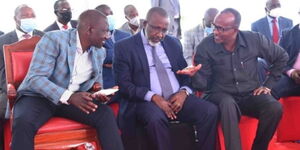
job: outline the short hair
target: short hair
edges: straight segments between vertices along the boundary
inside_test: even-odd
[[[54,6],[54,10],[57,10],[59,6],[59,2],[69,2],[66,0],[57,0],[56,2],[55,0]]]
[[[86,28],[86,26],[91,25],[91,26],[95,26],[100,18],[106,18],[106,16],[104,14],[97,10],[93,9],[88,9],[90,10],[87,10],[81,13],[78,20],[78,27],[77,25],[78,30],[81,30],[82,28]]]
[[[14,14],[14,16],[17,16],[20,12],[21,9],[25,7],[31,8],[32,10],[32,8],[25,4],[22,4],[17,7],[16,8]]]
[[[124,8],[124,13],[127,17],[129,14],[131,9],[136,9],[134,5],[128,4],[130,5],[126,5]]]
[[[96,6],[98,7],[94,8],[102,13],[104,13],[105,9],[110,9],[110,7],[109,6],[105,4],[100,4],[102,5]]]
[[[147,21],[149,21],[149,20],[152,16],[155,12],[156,13],[163,17],[166,17],[167,19],[168,15],[168,14],[163,8],[159,7],[152,7],[148,12],[146,18]]]
[[[227,8],[220,12],[220,14],[226,13],[230,13],[233,14],[234,18],[234,26],[238,28],[239,28],[241,21],[241,17],[240,13],[236,10],[232,8]]]

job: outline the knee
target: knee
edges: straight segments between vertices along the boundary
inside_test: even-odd
[[[163,126],[167,127],[168,121],[166,117],[162,115],[152,115],[147,119],[146,126],[149,128],[163,127]]]
[[[276,117],[281,117],[283,112],[282,105],[278,102],[277,101],[275,102],[271,103],[266,110],[268,114],[268,115]]]

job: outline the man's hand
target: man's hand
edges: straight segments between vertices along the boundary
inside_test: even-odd
[[[181,90],[179,92],[172,96],[169,100],[171,104],[171,108],[175,114],[176,114],[182,109],[184,102],[186,99],[187,95],[185,91]]]
[[[111,99],[105,95],[99,93],[95,93],[91,95],[92,98],[100,101],[103,103],[105,103],[109,101]]]
[[[98,106],[92,102],[93,98],[92,99],[91,93],[85,92],[78,92],[73,94],[72,94],[68,101],[67,102],[75,106],[84,112],[88,114],[91,112],[97,111],[96,110]]]
[[[200,64],[199,64],[196,66],[187,67],[182,70],[179,70],[175,73],[180,74],[187,75],[191,77],[195,75],[200,69],[202,65]]]
[[[300,70],[296,70],[295,68],[295,70],[291,72],[291,78],[298,84],[300,84]]]
[[[261,86],[261,87],[258,88],[254,90],[253,95],[257,96],[261,94],[267,94],[271,95],[271,89],[270,89],[266,87]]]
[[[170,102],[169,102],[162,97],[158,95],[154,94],[156,95],[153,95],[151,101],[153,101],[157,106],[163,110],[169,119],[173,120],[177,118],[177,117],[174,112],[171,108],[171,106]]]

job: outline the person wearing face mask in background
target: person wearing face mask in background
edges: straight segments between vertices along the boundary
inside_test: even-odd
[[[46,32],[56,30],[65,30],[73,28],[76,28],[77,24],[77,21],[75,20],[70,20],[72,19],[72,15],[71,8],[67,0],[57,0],[54,4],[54,12],[57,17],[57,20],[52,24],[45,29],[44,28],[44,32]]]
[[[280,0],[267,0],[265,9],[266,13],[266,17],[264,17],[254,22],[251,26],[251,30],[255,32],[258,32],[264,35],[269,39],[278,44],[279,40],[281,36],[282,31],[287,30],[292,28],[293,24],[292,20],[281,16],[281,5],[279,1]]]
[[[132,5],[126,5],[124,9],[125,18],[127,19],[127,22],[122,25],[119,29],[119,30],[130,33],[132,35],[133,35],[139,32],[143,27],[143,21],[145,20],[140,19],[139,16],[137,9]]]
[[[105,42],[103,46],[106,50],[106,57],[103,64],[103,86],[101,86],[105,89],[110,88],[118,88],[116,85],[114,78],[114,75],[112,69],[113,58],[114,48],[114,43],[125,38],[129,37],[130,35],[129,33],[121,31],[117,29],[115,29],[116,21],[113,15],[113,13],[111,9],[108,5],[104,4],[101,5],[97,6],[95,9],[99,11],[107,17],[107,19],[109,27],[108,26],[110,33],[111,36]]]
[[[4,62],[3,45],[7,44],[11,44],[18,41],[29,38],[33,36],[43,36],[44,32],[37,30],[36,31],[35,14],[32,8],[24,4],[22,4],[15,9],[14,19],[16,23],[16,29],[1,36],[0,37],[0,149],[3,149],[2,145],[3,141],[3,127],[4,123],[9,117],[9,113],[7,97],[6,80]]]
[[[252,23],[251,27],[251,31],[258,32],[262,34],[268,38],[269,39],[278,44],[279,40],[280,39],[282,35],[282,31],[291,29],[293,25],[293,24],[292,20],[284,17],[280,16],[281,12],[281,5],[279,1],[280,0],[267,0],[265,9],[266,15],[266,17],[264,17]],[[269,64],[262,58],[258,58],[258,62],[259,76],[258,74],[261,83],[264,81],[269,71]]]
[[[215,8],[210,8],[206,10],[204,17],[202,20],[203,22],[192,29],[189,30],[185,32],[184,37],[184,46],[183,53],[184,57],[187,62],[189,66],[192,65],[193,59],[193,55],[194,55],[196,51],[196,47],[202,40],[202,39],[208,35],[213,32],[213,30],[211,26],[211,24],[213,21],[218,12],[219,11]]]

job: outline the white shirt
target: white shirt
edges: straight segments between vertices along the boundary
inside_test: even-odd
[[[60,30],[67,30],[72,28],[71,24],[70,23],[70,22],[67,23],[68,29],[64,29],[63,27],[63,23],[62,25],[59,21],[56,20],[56,22]]]
[[[69,104],[67,102],[72,94],[80,89],[80,85],[90,79],[92,75],[93,70],[92,65],[92,60],[90,50],[83,52],[78,33],[77,31],[76,37],[76,41],[77,45],[76,48],[77,48],[74,61],[74,65],[69,84],[68,88],[63,94],[60,99],[61,102],[65,104]]]
[[[21,30],[15,29],[18,39],[18,41],[20,41],[24,39],[26,39],[22,36],[26,33],[19,31]],[[28,33],[26,34],[29,34],[32,38],[33,34],[33,31]]]

